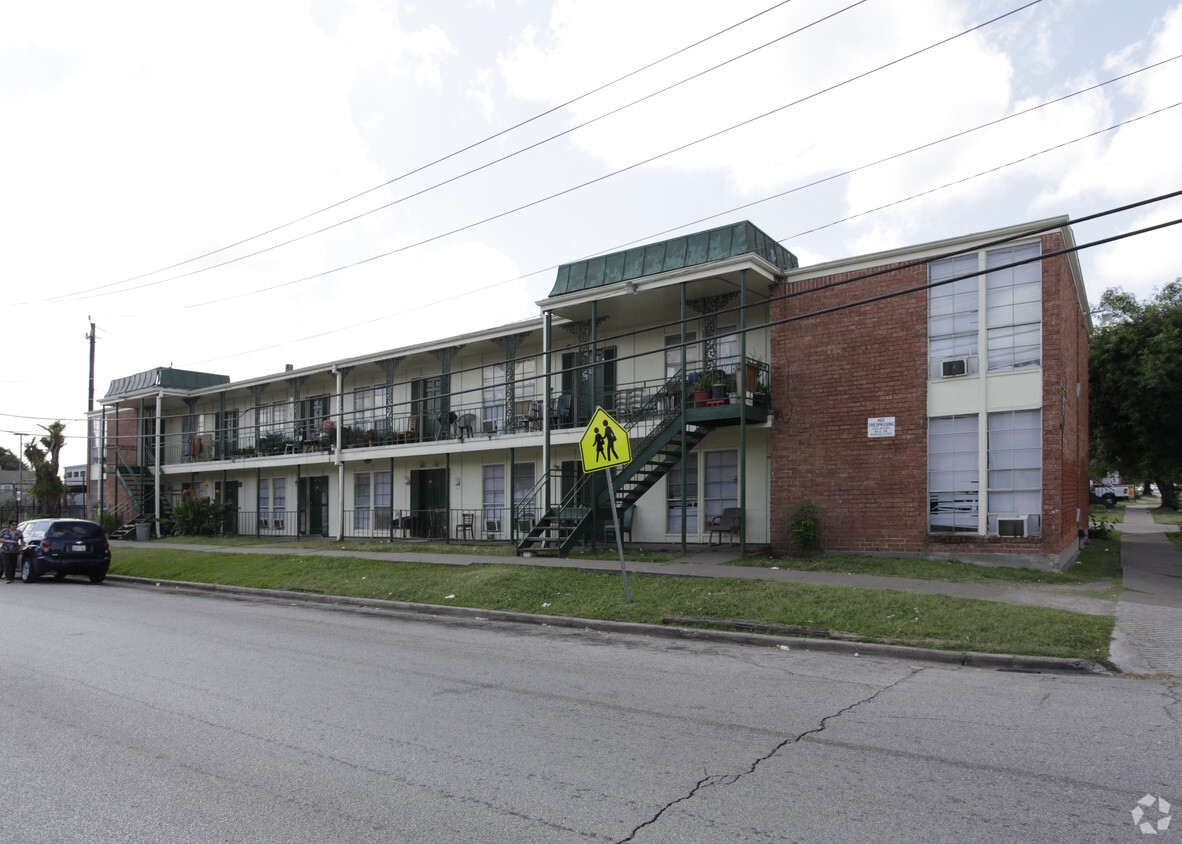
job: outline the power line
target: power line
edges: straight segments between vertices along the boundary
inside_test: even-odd
[[[251,236],[174,264],[121,280],[56,298],[69,298],[132,282],[201,260],[272,234],[334,209],[438,165],[508,134],[674,58],[788,4],[792,0],[782,0],[763,11],[739,21],[660,58],[543,111],[500,131],[401,174],[394,178],[315,211]],[[866,0],[858,0],[857,5]]]
[[[917,198],[981,177],[1056,150],[1077,142],[1088,139],[1149,117],[1153,116],[1182,105],[1182,100],[1180,102],[1127,120],[1068,141],[1012,161],[945,184],[876,208],[854,214],[846,218],[793,235],[777,239],[780,243],[853,219]],[[468,296],[475,292],[481,292],[494,289],[500,286],[522,280],[531,276],[556,269],[552,266],[547,268],[534,271],[525,275],[488,285],[476,291],[469,291],[440,299],[410,308],[404,308],[397,314],[390,314],[377,317],[358,323],[353,323],[348,326],[321,332],[294,340],[290,340],[220,357],[203,359],[194,363],[206,363],[258,352],[302,342],[355,328],[362,325],[371,324],[395,316],[403,315],[411,311],[420,310]],[[767,199],[775,198],[790,193],[827,181],[835,177],[828,177],[810,184],[799,186],[788,191],[783,192]],[[892,160],[908,153],[901,153],[846,172],[864,169],[876,163]],[[210,304],[216,304],[225,300],[212,300],[214,301],[182,307],[198,307]],[[947,140],[961,136],[972,130],[967,130],[940,140]],[[916,148],[916,150],[925,149],[941,141],[935,141]],[[668,229],[665,233],[677,230],[686,226],[680,226],[673,229]],[[983,125],[988,126],[1001,121],[999,120]],[[1062,97],[1047,104],[1062,101]],[[1172,61],[1182,56],[1177,56],[1166,61]],[[756,204],[767,200],[758,200]],[[740,206],[740,210],[749,206]],[[241,294],[244,296],[253,294]]]
[[[79,294],[63,294],[48,301],[59,301],[65,299],[87,299],[130,292],[190,277],[237,263],[328,232],[431,192],[504,162],[638,105],[800,33],[868,1],[857,0],[851,4],[797,29],[630,102],[500,157],[366,211],[278,243],[210,265],[195,269],[188,272],[105,293]]]
[[[928,256],[922,259],[910,262],[892,264],[889,269],[859,273],[845,279],[807,290],[794,291],[765,299],[759,304],[767,304],[781,300],[823,291],[913,267],[933,261],[1003,245],[1010,242],[1061,228],[1062,224],[1056,223],[1048,225],[1041,229],[1027,229],[1018,234],[997,239],[960,250],[955,250]],[[1090,214],[1071,220],[1070,224],[1075,225],[1091,222],[1165,201],[1182,197],[1182,190],[1178,190]],[[621,332],[600,338],[602,342],[609,342],[637,336],[650,331],[674,327],[680,325],[680,320],[672,320],[667,322],[649,325],[644,328]],[[301,339],[252,350],[251,352],[262,351],[312,338],[299,338]],[[717,311],[715,317],[739,311],[742,307],[733,307]],[[1097,245],[1121,238],[1117,237],[1095,242],[1089,245]],[[222,358],[212,358],[194,363],[203,363],[235,356],[229,355]],[[965,278],[980,274],[979,272],[960,277]],[[616,359],[625,360],[628,356]]]
[[[1031,0],[1023,5],[950,36],[822,89],[725,128],[595,178],[487,217],[421,240],[338,267],[255,290],[183,306],[188,309],[221,303],[273,291],[347,271],[466,231],[542,204],[618,176],[719,137],[856,82],[984,28],[1036,5],[1043,0]],[[139,288],[130,288],[119,293]]]

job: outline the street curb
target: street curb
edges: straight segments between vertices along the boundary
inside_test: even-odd
[[[967,667],[1035,673],[1110,675],[1110,671],[1099,663],[1085,659],[948,651],[868,642],[783,636],[570,617],[320,594],[227,585],[166,580],[109,574],[106,580],[151,587],[278,601],[296,601],[333,608],[356,609],[395,613],[581,629],[672,639],[725,642],[735,644],[862,656],[871,656]]]

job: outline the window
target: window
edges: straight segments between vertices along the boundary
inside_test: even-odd
[[[503,464],[493,464],[483,466],[482,492],[483,518],[485,522],[485,533],[500,533],[503,528],[501,520],[504,516],[505,494],[505,468]]]
[[[667,492],[667,532],[680,534],[684,522],[687,532],[697,533],[698,503],[697,499],[698,481],[698,461],[696,452],[691,451],[687,456],[684,477],[686,499],[684,513],[682,507],[683,467],[679,464],[672,466],[667,476],[666,488]]]
[[[533,463],[519,463],[514,465],[514,487],[513,500],[515,508],[521,508],[522,504],[533,490],[535,485],[535,468]],[[517,526],[518,532],[527,533],[532,528],[534,513],[518,509],[516,516],[518,520]]]
[[[728,326],[719,326],[714,337],[715,347],[715,359],[717,367],[729,373],[736,370],[739,362],[738,353],[738,336],[734,325]]]
[[[390,471],[374,472],[374,515],[375,525],[382,529],[387,529],[391,523],[392,513],[391,509],[392,503],[392,479]]]
[[[283,530],[285,526],[286,507],[285,478],[262,478],[259,483],[259,525],[261,529]]]
[[[282,435],[286,432],[286,425],[288,417],[288,403],[276,403],[268,405],[262,405],[257,408],[258,424],[261,435],[273,434]]]
[[[986,280],[988,371],[998,371],[1041,365],[1041,289],[1042,285],[1041,260],[1030,263],[989,272]],[[986,256],[986,269],[1036,257],[1041,254],[1041,246],[1038,242],[989,251]]]
[[[705,514],[707,525],[716,516],[721,516],[723,509],[738,506],[738,452],[734,450],[705,452]]]
[[[515,401],[526,401],[534,399],[538,394],[536,375],[537,368],[535,359],[531,357],[526,359],[520,359],[515,362]]]
[[[369,473],[354,474],[354,529],[368,531],[371,527],[371,516],[370,477]]]
[[[282,531],[285,527],[286,506],[285,478],[272,478],[272,527]]]
[[[371,387],[354,390],[354,407],[353,422],[354,426],[364,431],[373,430],[384,431],[386,427],[385,406],[385,387]]]
[[[1042,422],[1040,409],[988,414],[988,533],[998,535],[998,516],[1024,516],[1026,521],[1024,535],[1041,535]]]
[[[673,378],[681,369],[681,335],[665,336],[665,354],[666,378]],[[691,372],[696,371],[698,359],[698,349],[696,343],[696,333],[687,331],[685,349],[686,371]]]
[[[231,453],[238,448],[238,421],[239,415],[237,410],[228,410],[220,413],[220,422],[219,426],[225,447]]]
[[[1012,263],[1037,258],[1041,253],[1041,243],[1036,242],[984,252],[985,282],[983,289],[978,283],[979,257],[976,253],[933,262],[929,266],[929,281],[934,283],[964,275],[970,276],[929,289],[929,344],[930,378],[943,377],[943,361],[965,358],[971,361],[962,374],[979,372],[978,358],[983,343],[988,371],[1003,371],[1041,365],[1042,274],[1040,260],[1007,268]],[[985,313],[984,327],[980,325],[979,315],[983,309]]]
[[[978,417],[973,415],[929,419],[928,446],[929,531],[934,533],[947,532],[978,532],[979,475],[978,454]]]
[[[929,288],[929,356],[932,366],[932,377],[939,377],[941,362],[948,359],[976,357],[978,353],[978,285],[976,275],[971,277]],[[933,262],[929,266],[929,282],[933,283],[974,272],[978,269],[978,259],[976,253]]]
[[[491,430],[500,433],[504,433],[505,417],[505,363],[484,366],[482,370],[482,394],[483,412],[482,421],[486,430],[491,424]]]

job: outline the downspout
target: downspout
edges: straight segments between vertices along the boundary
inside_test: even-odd
[[[553,387],[551,382],[552,372],[552,312],[546,311],[543,332],[543,347],[545,388],[543,422],[543,470],[547,478],[545,485],[543,513],[548,513],[551,505],[551,486],[553,479],[550,468],[551,464],[551,409],[553,398]],[[535,520],[539,518],[540,514],[534,513]]]
[[[338,479],[337,488],[337,526],[336,537],[338,542],[343,541],[344,511],[343,489],[344,485],[344,468],[341,459],[343,428],[343,374],[334,363],[331,370],[336,380],[336,389],[337,419],[335,428],[336,442],[334,451],[333,460],[337,468]]]
[[[162,516],[160,503],[161,497],[160,475],[161,471],[161,446],[163,431],[162,406],[163,392],[161,391],[156,394],[155,413],[154,471],[154,530],[156,539],[160,539],[160,520]]]
[[[688,460],[687,438],[688,374],[685,370],[687,366],[687,334],[686,327],[687,305],[687,295],[686,283],[682,282],[680,287],[681,363],[682,384],[680,391],[680,474],[682,522],[681,529],[681,555],[687,554],[687,494]]]
[[[746,557],[747,521],[746,469],[747,453],[747,415],[746,406],[747,386],[746,382],[747,366],[746,346],[747,306],[746,302],[747,286],[747,269],[742,269],[740,291],[740,358],[739,371],[740,387],[739,394],[740,422],[740,450],[738,470],[740,521],[740,557]]]
[[[589,387],[591,403],[590,413],[594,415],[594,407],[598,406],[602,397],[598,392],[597,385],[602,378],[596,377],[599,373],[596,361],[597,349],[598,299],[591,302],[590,349],[590,383]],[[596,473],[591,476],[590,500],[591,512],[591,551],[596,551],[596,539],[598,531],[597,506],[598,497],[597,492],[599,480]],[[614,495],[609,488],[608,493]]]
[[[106,471],[105,459],[107,448],[107,405],[104,403],[102,407],[101,418],[101,428],[99,446],[100,450],[99,459],[100,470],[99,497],[99,513],[101,519],[101,514],[105,513],[105,503]]]

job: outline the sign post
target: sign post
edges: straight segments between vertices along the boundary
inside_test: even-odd
[[[581,460],[584,473],[589,474],[601,468],[604,472],[609,496],[624,588],[626,603],[631,602],[623,551],[622,536],[610,469],[614,466],[626,464],[631,461],[630,444],[626,430],[601,407],[597,408],[579,442]]]

